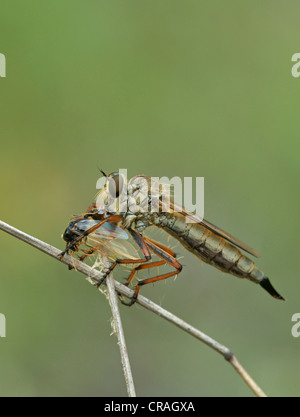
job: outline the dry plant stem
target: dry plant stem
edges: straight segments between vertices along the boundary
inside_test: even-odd
[[[106,279],[106,286],[107,286],[109,302],[112,312],[114,324],[114,329],[116,333],[118,339],[118,343],[120,350],[121,357],[128,395],[130,397],[136,397],[135,389],[129,359],[122,325],[121,318],[119,310],[118,301],[116,295],[113,277],[111,273]]]
[[[223,356],[234,368],[254,393],[257,397],[267,397],[261,389],[244,369],[230,350],[226,347],[205,334],[182,320],[145,297],[139,295],[137,301],[142,306],[169,321],[215,350]],[[29,244],[58,260],[61,252],[60,250],[21,231],[1,221],[0,222],[0,229]],[[96,280],[99,273],[82,262],[77,262],[76,266],[76,270],[95,280]],[[119,293],[127,297],[130,297],[134,294],[132,290],[116,281],[114,281],[115,290]],[[74,258],[66,254],[61,262],[74,267]]]

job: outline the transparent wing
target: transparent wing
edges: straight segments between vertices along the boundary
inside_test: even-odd
[[[204,219],[201,220],[199,217],[183,208],[173,202],[170,202],[170,207],[175,213],[175,211],[180,213],[194,222],[200,224],[228,241],[236,246],[252,255],[257,257],[261,256],[257,252],[250,247],[244,243],[223,230]],[[162,201],[160,206],[164,207],[164,203]]]
[[[94,231],[91,235],[93,235],[97,236],[97,239],[113,239],[117,238],[122,239],[128,239],[128,234],[124,230],[112,223],[106,222],[100,227]],[[95,225],[100,223],[100,220],[95,220],[87,219],[79,222],[74,226],[80,231],[86,231],[93,227]]]
[[[93,232],[87,236],[87,240],[86,241],[87,245],[95,249],[103,255],[113,260],[122,258],[139,259],[140,257],[134,245],[130,242],[130,238],[127,232],[114,224],[108,222],[105,223]],[[85,232],[95,225],[101,222],[97,220],[86,219],[78,222],[75,226],[78,234]]]
[[[172,184],[165,184],[154,180],[146,176],[138,176],[133,179],[143,178],[145,181],[145,186],[138,191],[143,195],[148,197],[147,192],[151,194],[151,204],[155,211],[160,211],[158,210],[176,212],[180,213],[195,223],[198,223],[225,239],[229,242],[254,256],[259,257],[260,255],[250,247],[241,241],[204,219],[200,219],[199,217],[180,206],[174,202],[174,189]]]
[[[98,251],[103,255],[113,260],[120,259],[139,259],[140,257],[137,251],[134,246],[129,240],[121,239],[117,238],[108,240],[99,238],[99,236],[95,233],[93,233],[88,236],[87,240],[87,244]]]

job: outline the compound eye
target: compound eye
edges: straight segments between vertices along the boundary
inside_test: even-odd
[[[124,185],[124,180],[123,176],[116,172],[112,172],[107,178],[107,187],[109,194],[113,197],[118,198],[119,196],[122,192]]]

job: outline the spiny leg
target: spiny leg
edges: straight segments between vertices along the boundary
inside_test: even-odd
[[[98,249],[94,248],[89,249],[91,250],[86,250],[82,249],[81,252],[85,253],[79,257],[78,260],[82,262],[88,257],[95,253],[95,251]],[[68,265],[68,269],[71,270],[75,268],[76,269],[74,266]]]
[[[167,263],[177,269],[175,271],[156,276],[155,277],[146,279],[141,281],[136,285],[134,293],[130,301],[127,303],[121,300],[122,304],[129,306],[132,306],[136,301],[141,286],[161,280],[177,275],[181,272],[182,266],[175,258],[160,247],[159,248],[160,244],[158,245],[149,239],[145,238],[148,246],[152,251],[154,253],[164,261],[164,263]],[[136,270],[133,270],[131,274],[135,274]],[[157,266],[153,263],[149,265]]]
[[[89,250],[83,250],[84,254],[79,258],[79,261],[83,262],[85,258],[86,258],[94,254],[97,250],[96,248],[92,248]]]
[[[95,220],[103,220],[103,217],[104,213],[99,213],[99,212],[95,203],[92,203],[88,208],[85,213],[84,213],[80,215],[73,215],[71,219],[72,220],[81,220],[91,217]]]
[[[144,256],[144,258],[138,259],[116,259],[99,280],[95,285],[99,287],[105,279],[113,270],[118,264],[133,264],[140,263],[138,264],[149,262],[151,259],[151,254],[149,249],[146,243],[141,235],[136,231],[132,229],[129,229],[129,231],[142,252]]]
[[[148,243],[155,245],[159,248],[166,252],[173,257],[176,258],[176,253],[171,249],[163,244],[152,239],[146,236],[143,236],[143,237],[147,244]]]
[[[153,262],[149,264],[140,265],[139,267],[133,269],[129,277],[124,285],[128,286],[134,277],[137,271],[146,269],[151,268],[156,266],[160,266],[165,264],[168,263],[166,259],[161,261]],[[165,252],[166,252],[173,257],[176,258],[176,256],[175,252],[166,246],[161,243],[149,238],[150,237],[143,236],[144,241],[147,243],[151,244],[151,243],[160,249],[161,249]]]
[[[163,265],[167,263],[165,260],[160,260],[162,261],[158,261],[144,264],[137,267],[132,270],[130,275],[126,281],[124,285],[129,286],[130,283],[134,277],[137,271],[148,269],[155,267],[157,267]],[[128,305],[124,300],[124,295],[123,297],[120,293],[119,296],[119,298],[122,304],[127,305]]]
[[[134,277],[137,271],[148,269],[155,267],[158,267],[167,263],[165,260],[161,260],[161,261],[152,262],[150,263],[141,265],[133,269],[129,277],[126,281],[124,285],[129,286],[130,283]]]

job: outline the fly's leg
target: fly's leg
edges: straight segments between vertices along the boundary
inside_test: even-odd
[[[130,275],[126,281],[124,285],[128,287],[134,277],[138,271],[148,269],[155,267],[157,267],[163,265],[167,263],[165,260],[161,260],[161,261],[152,262],[148,264],[144,264],[137,267],[132,270]],[[126,305],[130,305],[128,303],[124,301],[124,297],[123,296],[119,294],[119,298],[122,304]]]
[[[91,248],[93,249],[87,250],[83,250],[84,254],[79,258],[79,261],[83,262],[87,257],[93,255],[96,251],[98,249]]]
[[[125,283],[124,285],[129,286],[137,271],[143,270],[164,265],[167,263],[165,260],[160,260],[162,261],[151,262],[153,263],[145,264],[141,265],[133,269],[129,277]]]
[[[156,263],[155,262],[148,265],[143,265],[145,270],[147,266],[149,267],[158,266],[157,264],[163,265],[161,264],[167,263],[174,267],[176,270],[172,272],[167,273],[150,278],[142,280],[136,285],[134,293],[132,299],[127,303],[121,299],[122,304],[129,306],[132,306],[136,301],[141,286],[161,280],[177,275],[182,271],[182,265],[169,253],[171,250],[167,248],[168,252],[161,248],[162,245],[155,242],[147,238],[144,238],[149,248],[155,254],[163,260]],[[136,271],[143,268],[139,268],[134,269],[131,274],[128,280],[132,280],[133,276],[135,275]]]
[[[80,215],[73,215],[71,219],[74,220],[81,220],[91,217],[96,220],[102,220],[103,218],[103,213],[99,214],[95,203],[92,203],[88,208],[86,212]]]
[[[77,259],[82,262],[87,258],[87,257],[92,255],[96,250],[97,249],[92,249],[88,250],[83,250],[81,251],[85,253],[80,257]],[[74,266],[68,265],[68,269],[70,270],[74,269]]]
[[[176,258],[176,253],[172,250],[163,244],[154,240],[149,238],[149,237],[144,236],[144,241],[145,239],[146,243],[151,243],[161,249],[165,252],[166,252],[173,257]]]
[[[132,229],[129,229],[129,231],[141,250],[144,256],[144,258],[138,259],[116,259],[107,270],[95,285],[99,287],[106,278],[113,270],[117,265],[122,264],[134,264],[138,263],[139,264],[148,262],[151,260],[151,256],[150,251],[146,243],[143,238],[139,233]]]
[[[124,285],[129,286],[137,271],[138,271],[154,267],[158,267],[167,263],[166,259],[161,261],[153,262],[149,264],[140,265],[139,267],[133,269],[129,277],[125,283]],[[161,243],[149,238],[150,237],[143,236],[143,238],[146,242],[147,243],[151,243],[155,245],[159,248],[163,250],[173,257],[175,258],[176,256],[175,252],[166,246],[162,244]],[[123,296],[119,295],[119,300],[123,303],[124,299]]]

